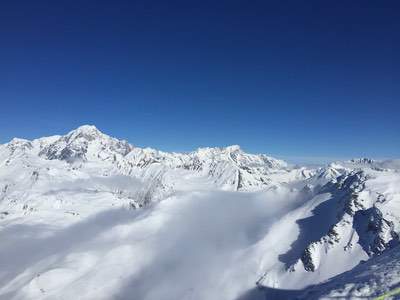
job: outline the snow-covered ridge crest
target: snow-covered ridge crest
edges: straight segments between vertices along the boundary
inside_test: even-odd
[[[92,163],[102,163],[111,164],[125,175],[133,175],[138,169],[147,169],[159,165],[169,169],[182,169],[198,172],[213,179],[217,185],[235,189],[260,188],[270,181],[269,174],[279,171],[284,172],[288,166],[287,162],[261,154],[253,154],[245,153],[237,144],[223,148],[199,148],[198,150],[186,153],[171,153],[160,151],[150,148],[143,148],[135,147],[124,140],[119,140],[103,133],[92,125],[84,125],[64,135],[30,141],[26,140],[14,140],[7,144],[12,151],[10,158],[16,152],[31,155],[36,155],[43,159],[64,161],[75,165],[87,162]]]

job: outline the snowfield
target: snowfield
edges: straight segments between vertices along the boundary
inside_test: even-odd
[[[0,147],[0,299],[219,299],[249,300],[262,299],[371,299],[400,286],[399,242],[400,224],[400,161],[376,161],[364,159],[333,163],[320,168],[296,167],[268,156],[245,153],[239,146],[220,148],[202,148],[189,153],[169,153],[147,148],[139,148],[104,134],[93,126],[85,125],[65,135],[41,138],[31,141],[16,138]]]

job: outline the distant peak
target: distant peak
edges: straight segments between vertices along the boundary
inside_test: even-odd
[[[8,143],[11,144],[21,144],[30,143],[30,141],[26,139],[18,138],[14,138]]]
[[[75,135],[79,134],[90,135],[99,135],[104,134],[99,130],[98,130],[96,126],[92,125],[83,125],[69,132],[68,135]]]
[[[365,158],[365,157],[363,158],[358,158],[352,159],[349,161],[353,163],[366,164],[370,164],[374,163],[374,160],[369,158]]]
[[[100,132],[97,128],[96,126],[92,125],[83,125],[74,130],[72,131],[87,132]]]
[[[200,153],[217,153],[232,152],[236,152],[241,151],[241,149],[239,145],[230,145],[232,146],[222,147],[202,147],[197,149],[197,152]]]
[[[67,135],[68,140],[74,140],[78,138],[83,138],[89,140],[93,140],[102,137],[108,137],[108,136],[104,134],[95,127],[97,126],[91,125],[82,125],[74,130],[70,131]]]
[[[12,150],[13,151],[18,148],[21,149],[25,150],[26,149],[30,149],[33,147],[31,141],[24,139],[18,138],[14,138],[7,144],[6,144],[8,148]]]
[[[225,149],[230,152],[241,151],[241,147],[238,145],[230,145],[232,146],[227,146]]]

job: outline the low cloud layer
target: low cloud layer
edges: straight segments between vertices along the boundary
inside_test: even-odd
[[[62,229],[28,226],[11,227],[0,233],[2,239],[5,243],[0,256],[4,267],[0,279],[6,283],[0,291],[0,297],[21,299],[43,295],[69,299],[79,296],[84,296],[88,299],[228,299],[235,299],[253,287],[259,276],[258,270],[261,257],[255,257],[253,249],[269,231],[272,223],[300,201],[295,194],[283,190],[258,193],[210,192],[197,192],[183,193],[170,198],[147,210],[113,210],[105,211],[81,222]],[[22,261],[12,263],[14,255],[12,247],[7,247],[7,243],[14,246],[19,245],[18,257],[23,257]],[[42,237],[45,230],[49,231],[47,237]]]

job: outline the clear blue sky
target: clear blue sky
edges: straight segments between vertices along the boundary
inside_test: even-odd
[[[86,1],[3,1],[0,5],[0,144],[15,136],[29,138],[64,133],[82,124],[93,124],[106,133],[129,141],[140,146],[150,146],[165,150],[186,151],[202,146],[221,146],[238,143],[248,152],[261,152],[286,157],[400,157],[400,1],[232,1]]]

